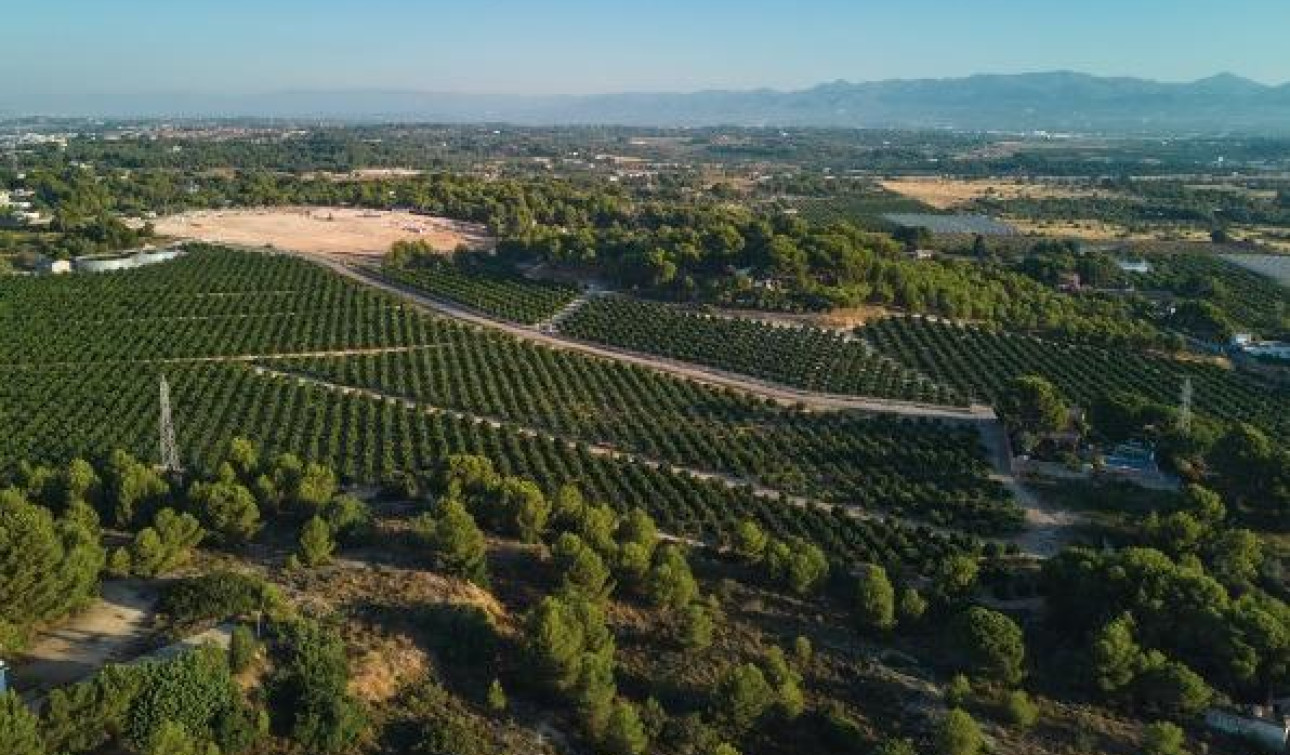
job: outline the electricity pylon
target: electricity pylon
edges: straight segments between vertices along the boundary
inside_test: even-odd
[[[180,475],[183,471],[179,456],[175,435],[171,410],[169,386],[164,374],[160,379],[160,404],[159,435],[161,470],[172,475]]]

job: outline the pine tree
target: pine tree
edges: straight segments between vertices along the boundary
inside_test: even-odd
[[[38,719],[15,692],[9,691],[0,695],[0,751],[8,755],[44,755],[46,750],[41,737]]]
[[[856,587],[856,614],[861,626],[867,629],[880,632],[888,631],[896,625],[894,589],[884,568],[878,565],[868,564],[862,565]]]
[[[335,549],[335,544],[329,527],[320,517],[314,516],[307,521],[301,532],[297,554],[300,561],[304,566],[315,567],[329,562]]]
[[[623,699],[614,703],[605,726],[605,730],[602,739],[602,747],[608,755],[639,755],[648,747],[649,741],[635,706]]]
[[[450,498],[441,502],[439,510],[430,522],[427,538],[436,565],[448,573],[468,580],[480,586],[487,586],[486,542],[474,519],[459,500]]]

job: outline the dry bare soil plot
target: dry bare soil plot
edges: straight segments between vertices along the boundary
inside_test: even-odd
[[[1035,199],[1110,196],[1111,192],[1097,191],[1082,187],[1046,182],[1023,182],[1012,179],[966,179],[943,177],[905,177],[881,182],[883,188],[894,193],[915,199],[938,209],[946,210],[961,207],[981,198],[1010,199]]]
[[[158,233],[167,236],[217,243],[247,246],[271,245],[278,248],[329,256],[357,258],[380,258],[396,240],[424,240],[437,250],[450,251],[462,245],[473,248],[484,248],[492,243],[481,225],[401,211],[381,211],[333,207],[285,207],[279,208],[193,211],[158,219],[154,224]]]

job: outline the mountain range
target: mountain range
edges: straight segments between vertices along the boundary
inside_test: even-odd
[[[942,128],[977,131],[1052,131],[1090,133],[1241,133],[1290,134],[1290,83],[1273,87],[1226,73],[1189,83],[1168,83],[1128,77],[1102,77],[1070,72],[975,75],[961,78],[897,80],[862,83],[832,82],[801,90],[713,90],[688,93],[634,93],[583,95],[487,95],[381,90],[298,91],[236,96],[187,94],[60,96],[56,95],[0,96],[0,114],[65,115],[109,117],[240,117],[540,125],[586,124],[665,127],[746,126],[902,128]]]

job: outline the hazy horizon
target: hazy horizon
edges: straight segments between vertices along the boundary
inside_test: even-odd
[[[546,95],[760,89],[797,90],[836,80],[859,82],[1059,71],[1184,83],[1226,72],[1266,84],[1290,82],[1290,57],[1282,54],[1281,30],[1290,27],[1290,4],[1268,0],[1241,0],[1180,13],[1176,3],[1154,0],[1127,4],[1095,0],[1077,6],[1048,1],[998,0],[970,5],[942,0],[857,2],[711,1],[698,5],[666,0],[647,6],[567,0],[534,6],[517,0],[484,0],[467,6],[435,2],[326,0],[252,4],[246,0],[197,0],[179,5],[143,0],[84,5],[60,0],[14,7],[0,31],[0,97],[157,95],[240,96],[280,92],[401,91],[448,94]]]

